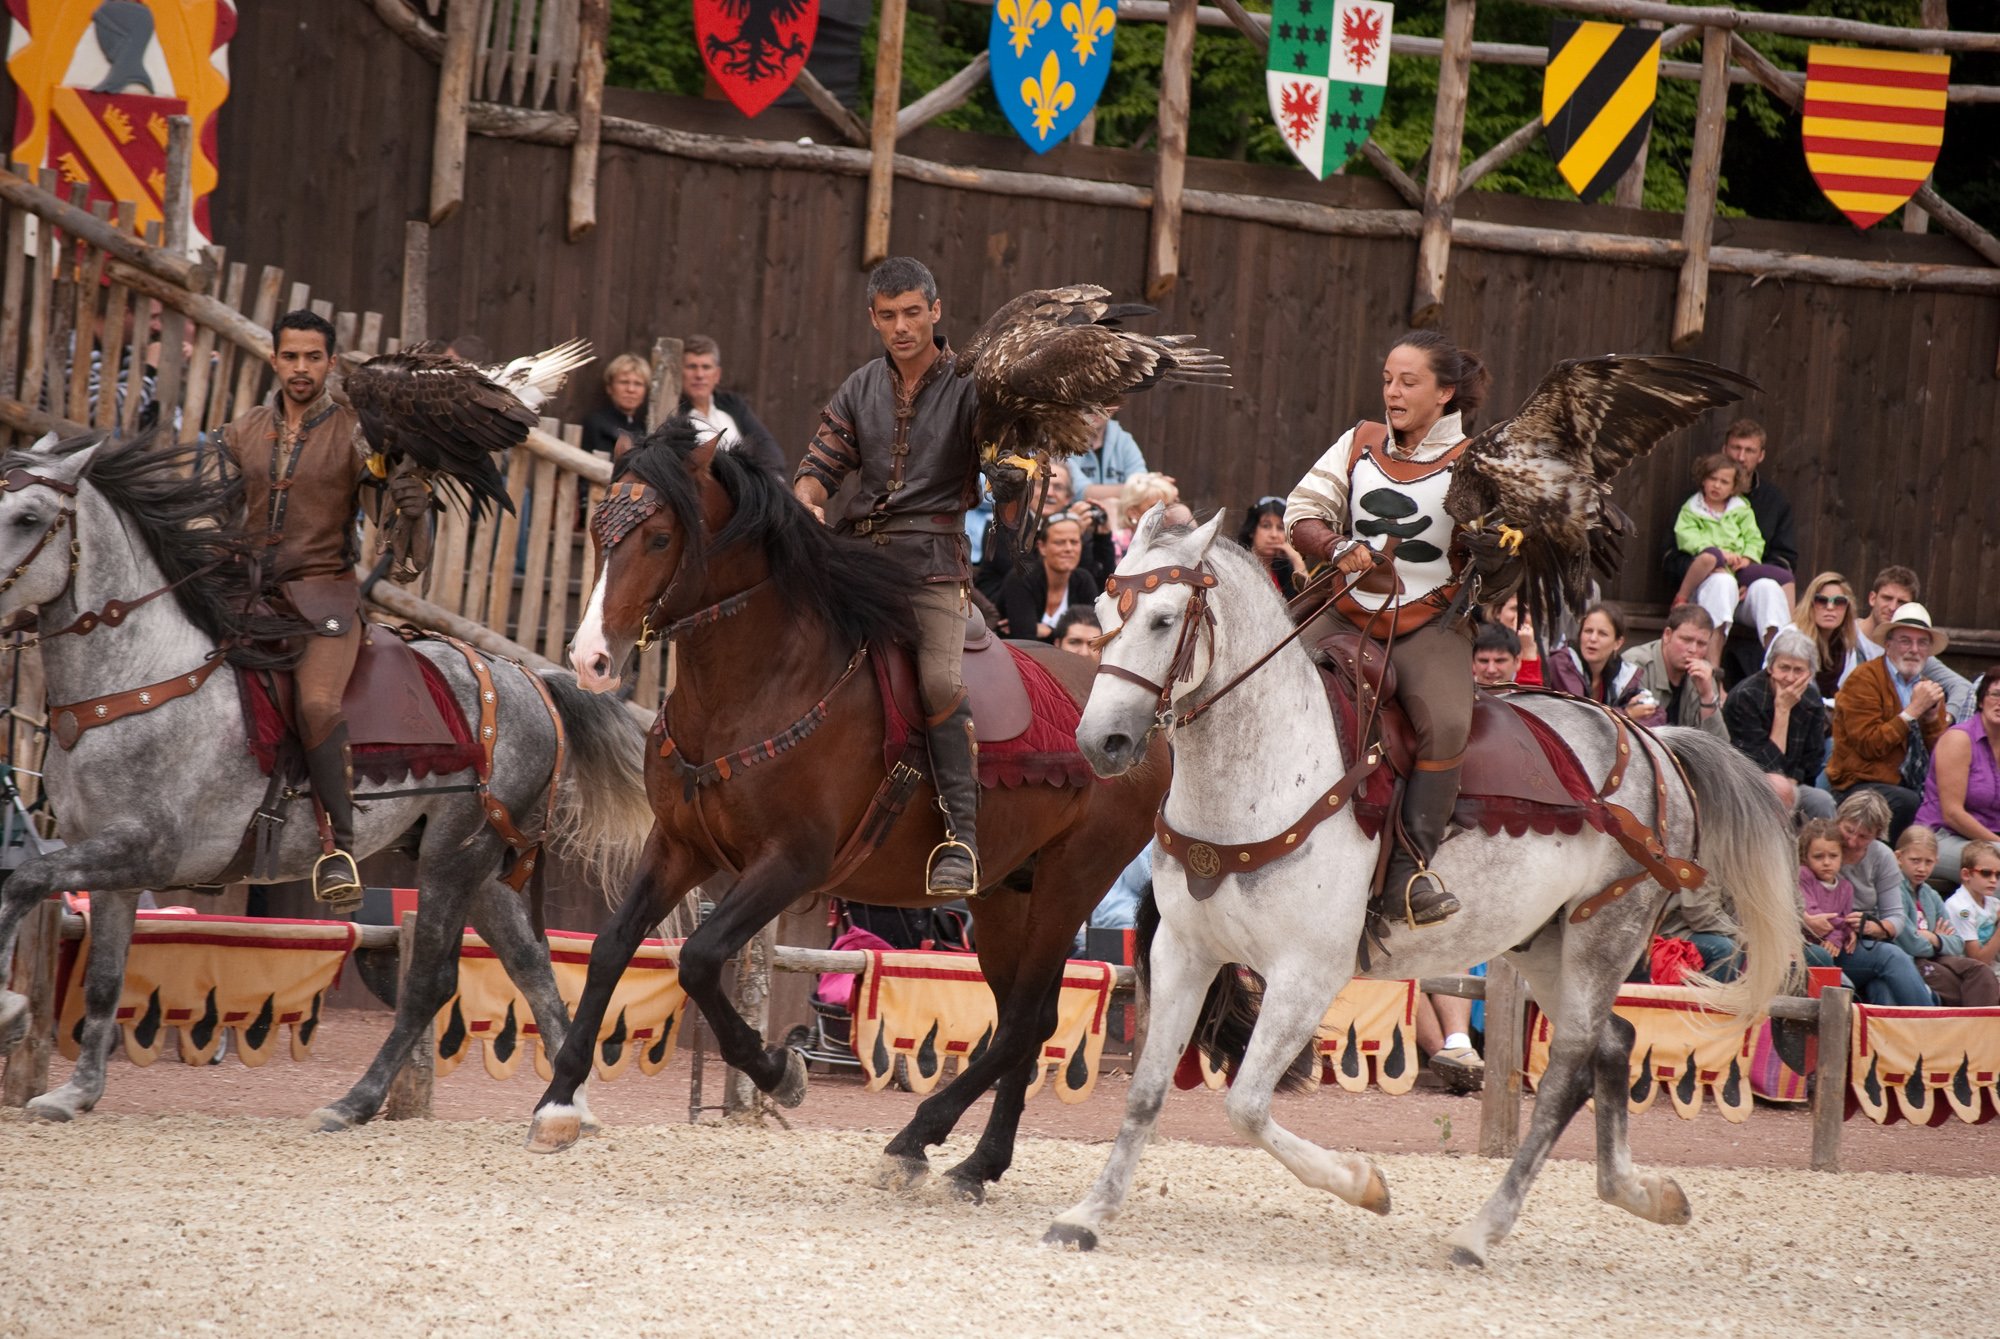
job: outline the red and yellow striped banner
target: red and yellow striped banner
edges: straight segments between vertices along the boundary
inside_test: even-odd
[[[1809,49],[1803,132],[1808,169],[1829,200],[1860,229],[1874,224],[1909,200],[1930,174],[1942,143],[1950,60],[1947,55],[1814,45]]]

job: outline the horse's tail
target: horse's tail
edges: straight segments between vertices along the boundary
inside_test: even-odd
[[[548,838],[553,847],[580,863],[611,902],[621,896],[654,821],[644,786],[644,730],[621,699],[582,690],[568,670],[544,670],[540,675],[556,706],[566,735],[565,769],[559,787],[555,817]]]
[[[1233,1076],[1243,1059],[1260,1013],[1262,981],[1256,974],[1236,964],[1225,964],[1211,983],[1196,1024],[1194,1040],[1211,1067]],[[1137,907],[1135,973],[1142,988],[1150,992],[1150,950],[1161,921],[1155,896],[1149,887]],[[1282,1075],[1276,1090],[1283,1092],[1307,1092],[1315,1086],[1316,1055],[1309,1044]]]
[[[1701,862],[1733,903],[1741,935],[1742,961],[1737,979],[1724,983],[1696,977],[1694,983],[1709,1007],[1746,1019],[1761,1013],[1800,967],[1802,941],[1798,916],[1796,864],[1788,817],[1762,772],[1730,745],[1693,729],[1667,728],[1658,735],[1685,770],[1701,812]]]

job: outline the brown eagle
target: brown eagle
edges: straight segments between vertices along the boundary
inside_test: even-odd
[[[494,457],[520,444],[538,421],[538,413],[562,386],[568,374],[593,358],[587,341],[573,340],[549,350],[497,366],[479,366],[451,357],[437,341],[363,361],[345,370],[343,390],[373,451],[370,470],[382,478],[413,467],[422,470],[436,489],[465,506],[476,523],[490,503],[512,512],[505,478]]]
[[[1227,386],[1229,369],[1221,357],[1196,345],[1192,335],[1153,336],[1121,328],[1126,319],[1157,314],[1145,304],[1108,302],[1110,291],[1091,284],[1025,292],[997,309],[958,356],[957,376],[974,376],[980,399],[978,437],[986,460],[1084,454],[1094,447],[1098,414],[1114,410],[1126,396],[1163,381]]]
[[[1610,482],[1619,471],[1708,409],[1732,402],[1761,387],[1746,376],[1704,361],[1676,356],[1608,356],[1562,362],[1549,372],[1516,415],[1477,434],[1460,457],[1443,506],[1465,528],[1472,559],[1459,602],[1497,603],[1518,592],[1524,612],[1538,628],[1554,628],[1562,615],[1578,610],[1586,599],[1592,570],[1607,578],[1616,571],[1633,522],[1612,500]]]

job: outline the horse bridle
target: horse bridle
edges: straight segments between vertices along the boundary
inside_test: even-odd
[[[1118,636],[1129,623],[1138,595],[1169,585],[1188,586],[1190,594],[1182,616],[1180,632],[1161,683],[1122,667],[1100,662],[1095,673],[1125,679],[1156,695],[1149,735],[1176,722],[1172,699],[1175,687],[1192,679],[1201,630],[1206,628],[1213,638],[1214,616],[1208,605],[1208,593],[1218,585],[1218,579],[1199,562],[1191,566],[1174,565],[1131,574],[1114,574],[1106,580],[1105,593],[1116,599],[1120,625],[1097,641],[1100,649]],[[1186,714],[1177,722],[1184,725],[1193,714]]]
[[[643,482],[628,479],[612,484],[592,514],[591,529],[607,564],[612,550],[637,527],[662,509],[665,503],[659,492]],[[770,583],[770,577],[656,630],[653,619],[662,616],[686,572],[685,552],[674,576],[641,615],[639,635],[634,650],[643,653],[662,639],[671,640],[686,631],[722,620],[742,610],[759,590]]]
[[[73,585],[80,566],[80,544],[77,537],[74,500],[78,490],[74,484],[40,475],[19,467],[7,471],[0,485],[0,491],[12,493],[34,487],[47,487],[66,498],[49,524],[19,564],[0,583],[0,595],[10,590],[40,557],[59,530],[67,529],[69,533],[68,571],[63,586],[54,598],[58,598]],[[37,619],[34,611],[22,610],[0,624],[0,637],[34,628]],[[22,649],[39,644],[42,639],[37,638],[9,649]]]

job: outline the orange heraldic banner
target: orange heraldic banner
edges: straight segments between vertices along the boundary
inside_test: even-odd
[[[1859,228],[1868,228],[1908,201],[1931,173],[1942,143],[1949,73],[1948,55],[1815,45],[1810,48],[1805,93],[1803,137],[1809,171],[1829,200]]]

